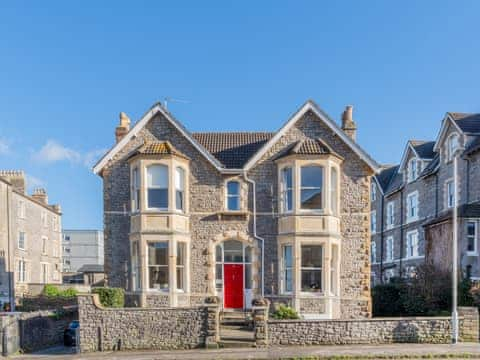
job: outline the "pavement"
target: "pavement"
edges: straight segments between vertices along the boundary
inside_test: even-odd
[[[251,348],[236,348],[208,350],[204,349],[165,351],[150,351],[108,352],[81,354],[71,354],[72,349],[63,347],[51,348],[38,353],[13,356],[14,359],[50,359],[59,360],[82,359],[90,360],[101,359],[121,360],[125,359],[144,360],[154,360],[175,359],[179,360],[242,359],[297,359],[301,358],[316,359],[346,359],[350,358],[357,359],[368,359],[445,358],[454,359],[473,358],[480,359],[480,343],[462,343],[457,345],[441,344],[401,344],[379,345],[355,345],[333,346],[306,346],[272,347],[263,349]]]

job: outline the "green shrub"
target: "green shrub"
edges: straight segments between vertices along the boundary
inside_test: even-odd
[[[119,308],[124,307],[124,290],[120,288],[92,288],[92,293],[100,295],[99,296],[101,304],[105,307]]]
[[[46,286],[45,284],[43,291],[43,295],[47,296],[48,297],[58,297],[60,292],[57,286],[47,284]]]
[[[68,288],[64,290],[60,290],[57,286],[49,284],[47,284],[46,286],[45,284],[43,291],[43,295],[49,297],[57,297],[66,298],[73,297],[77,296],[77,290],[73,288]]]
[[[290,319],[299,319],[299,317],[295,309],[283,304],[280,304],[276,310],[273,314],[273,318],[283,320]]]

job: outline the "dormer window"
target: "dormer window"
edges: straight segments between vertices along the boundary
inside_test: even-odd
[[[183,212],[185,209],[184,205],[185,199],[185,171],[182,167],[177,167],[175,171],[175,196],[176,210],[181,211]]]
[[[237,181],[228,181],[227,184],[227,196],[226,200],[227,210],[232,211],[239,211],[240,209],[240,183]]]
[[[287,167],[281,170],[281,194],[282,212],[288,212],[292,211],[293,205],[293,182],[292,167]]]
[[[323,182],[323,167],[319,166],[311,165],[313,166],[305,166],[301,167],[301,190],[300,188],[301,209],[312,210],[319,210],[323,208],[322,190]]]
[[[168,210],[168,167],[164,165],[152,165],[147,168],[147,205],[148,209],[153,209]]]
[[[446,148],[447,156],[447,161],[451,161],[455,155],[456,152],[458,148],[458,135],[455,133],[451,135],[450,136],[447,140],[447,150]]]
[[[418,178],[419,170],[419,162],[415,157],[408,162],[408,182],[410,182],[414,181]]]

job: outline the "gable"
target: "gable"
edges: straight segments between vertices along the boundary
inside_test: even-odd
[[[376,172],[379,170],[379,166],[358,144],[345,134],[341,128],[316,105],[313,101],[309,100],[289,119],[287,121],[265,145],[245,164],[244,169],[248,171],[250,169],[267,154],[267,152],[285,136],[308,112],[312,112],[315,116],[315,119],[319,121],[323,124],[334,134],[364,162],[366,163],[369,168]],[[334,152],[336,150],[333,146]]]

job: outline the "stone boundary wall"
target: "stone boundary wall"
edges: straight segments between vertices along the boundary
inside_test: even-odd
[[[102,308],[97,294],[91,294],[78,296],[80,328],[80,352],[124,350],[157,349],[188,349],[202,347],[216,347],[219,340],[219,306],[216,304],[184,308]]]
[[[381,318],[350,320],[268,320],[268,307],[256,307],[254,311],[254,318],[255,338],[257,346],[276,345],[325,345],[411,343],[451,343],[451,317],[387,318]],[[459,312],[459,331],[460,341],[467,342],[479,342],[479,316],[477,308],[460,307]]]
[[[41,296],[26,296],[20,299],[20,304],[16,309],[25,312],[44,310],[50,310],[61,309],[67,307],[74,307],[78,306],[77,297],[70,297],[66,298],[58,297],[50,297],[39,295]]]
[[[59,313],[54,311],[41,311],[18,313],[4,313],[0,315],[0,347],[2,355],[7,356],[15,353],[21,350],[24,352],[30,352],[40,350],[52,346],[63,344],[64,330],[70,322],[77,319],[78,315],[76,311],[73,310]]]

